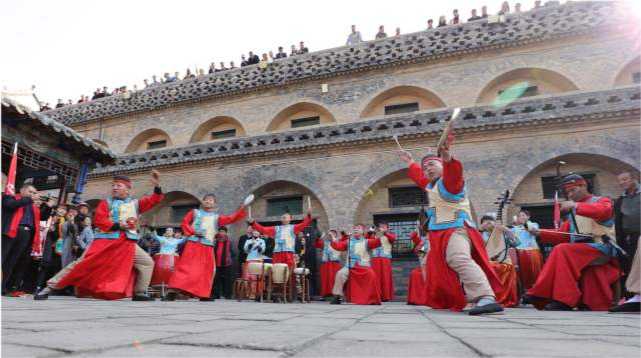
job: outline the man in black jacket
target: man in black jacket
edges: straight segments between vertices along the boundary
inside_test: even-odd
[[[250,65],[257,64],[260,62],[260,58],[255,54],[251,51],[249,52],[249,56],[247,60],[247,64]]]
[[[639,173],[633,170],[621,172],[617,177],[619,184],[624,191],[617,199],[614,205],[615,217],[615,229],[617,243],[628,253],[629,257],[623,257],[619,256],[619,261],[625,274],[622,278],[622,285],[630,273],[632,260],[637,248],[639,238],[641,229],[641,207],[640,197],[641,190],[639,184]],[[626,297],[631,295],[626,293]]]
[[[238,258],[238,277],[241,277],[243,272],[243,265],[246,261],[247,257],[247,253],[244,252],[244,246],[247,240],[251,238],[253,231],[252,225],[248,225],[247,228],[246,233],[239,238],[237,246]]]
[[[2,295],[9,294],[10,284],[16,281],[15,269],[20,258],[30,254],[35,235],[39,235],[40,231],[40,221],[44,221],[48,219],[51,214],[51,208],[55,202],[43,193],[38,193],[34,186],[25,183],[20,189],[19,195],[2,195]]]

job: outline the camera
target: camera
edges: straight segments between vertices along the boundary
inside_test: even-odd
[[[41,201],[45,203],[49,201],[51,198],[51,197],[47,195],[45,196],[41,196]]]

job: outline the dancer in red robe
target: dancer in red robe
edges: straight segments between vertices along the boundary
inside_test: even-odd
[[[616,252],[606,238],[615,238],[612,201],[604,197],[598,197],[588,193],[586,181],[580,175],[572,174],[563,178],[561,185],[569,200],[559,203],[561,211],[573,211],[576,220],[577,230],[572,217],[562,223],[559,230],[534,230],[535,234],[540,236],[542,243],[556,244],[546,262],[534,286],[528,290],[524,302],[534,304],[538,309],[553,310],[569,310],[582,305],[592,310],[608,310],[613,301],[613,294],[610,285],[620,278],[620,272],[614,256]]]
[[[181,226],[182,232],[188,239],[176,269],[169,282],[169,291],[163,299],[165,301],[172,301],[177,298],[177,294],[181,291],[200,298],[201,301],[214,301],[214,298],[210,297],[216,267],[213,249],[215,236],[218,232],[218,228],[237,222],[245,217],[244,205],[240,207],[233,215],[226,216],[217,213],[217,197],[213,194],[208,194],[203,197],[202,208],[192,210],[184,216]]]
[[[344,267],[336,274],[335,283],[333,290],[334,298],[331,304],[340,304],[344,296],[352,303],[364,305],[381,305],[381,299],[380,288],[375,274],[371,267],[370,258],[370,251],[381,245],[381,240],[373,236],[366,237],[364,234],[365,226],[361,224],[357,224],[354,229],[354,236],[339,241],[336,237],[332,237],[331,247],[339,251],[348,251],[348,261]]]
[[[410,274],[408,285],[408,289],[407,304],[412,305],[426,305],[424,284],[427,273],[426,261],[427,253],[429,250],[429,242],[426,237],[424,238],[419,235],[419,231],[414,231],[411,235],[411,239],[414,245],[414,251],[417,255],[419,259],[419,267],[414,269]]]
[[[381,298],[383,302],[391,301],[394,297],[394,286],[392,268],[392,245],[396,238],[396,237],[393,233],[389,232],[389,225],[386,223],[379,223],[376,230],[375,235],[381,239],[381,246],[373,250],[372,249],[371,262],[371,266],[375,273],[381,290]]]
[[[400,158],[409,163],[408,176],[420,187],[427,191],[430,205],[427,210],[430,250],[427,257],[426,304],[432,308],[459,311],[463,310],[468,302],[476,304],[468,313],[474,315],[504,311],[503,307],[496,302],[496,294],[500,294],[503,289],[487,257],[482,238],[476,229],[472,217],[463,175],[463,165],[450,154],[451,139],[445,141],[438,150],[441,157],[430,155],[423,158],[420,165],[413,160],[409,152],[400,150]]]
[[[336,274],[341,268],[341,263],[344,259],[343,253],[331,247],[332,237],[337,237],[338,235],[337,230],[330,230],[330,235],[315,239],[315,247],[322,250],[321,267],[321,297],[326,298],[332,296],[332,291],[335,281]]]
[[[144,294],[150,282],[154,265],[150,256],[137,244],[138,236],[137,230],[138,216],[160,203],[164,196],[160,187],[160,173],[156,170],[152,170],[152,182],[155,190],[152,195],[138,199],[131,198],[129,194],[131,183],[130,178],[123,176],[115,176],[112,185],[112,196],[102,201],[96,209],[93,222],[96,227],[95,239],[89,249],[77,260],[67,266],[47,282],[47,287],[34,296],[34,300],[46,300],[51,291],[73,285],[80,296],[89,296],[105,299],[117,299],[133,296],[133,301],[153,301],[154,299]]]

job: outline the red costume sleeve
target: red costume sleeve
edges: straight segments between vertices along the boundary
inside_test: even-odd
[[[306,215],[304,219],[301,223],[295,225],[294,228],[294,233],[297,234],[303,230],[305,228],[311,223],[312,219],[311,215]]]
[[[422,244],[422,240],[420,236],[417,231],[413,231],[410,238],[411,238],[412,242],[414,243],[415,247],[420,245]]]
[[[561,231],[565,233],[569,232],[570,225],[568,220],[563,222],[558,230],[547,230],[544,232],[540,232],[540,239],[542,243],[549,244],[558,244],[568,242],[570,241],[570,235],[564,234],[560,234]]]
[[[224,215],[220,215],[218,221],[220,226],[227,225],[234,223],[244,218],[245,216],[245,211],[244,207],[240,207],[233,215],[226,216]]]
[[[458,194],[462,191],[464,187],[463,172],[463,166],[461,162],[453,158],[448,162],[443,161],[443,172],[442,176],[443,184],[446,190],[451,194]]]
[[[584,202],[578,202],[576,210],[577,215],[584,216],[600,222],[608,220],[612,218],[613,214],[613,206],[611,200],[602,196],[598,201],[594,203]]]
[[[343,239],[342,239],[338,242],[331,241],[330,246],[334,249],[338,251],[346,251],[347,249],[347,245],[348,241]]]
[[[185,215],[182,221],[181,225],[181,229],[183,233],[184,236],[193,236],[195,232],[193,228],[192,227],[193,218],[195,210],[196,209],[192,209]]]
[[[259,224],[259,223],[255,221],[252,223],[252,227],[256,230],[263,234],[265,234],[272,238],[275,237],[275,231],[276,233],[275,227],[265,227]]]
[[[418,163],[414,162],[412,162],[409,167],[408,170],[408,177],[417,184],[420,188],[424,190],[429,182],[429,181],[424,175],[424,173],[421,167]]]
[[[161,193],[159,194],[154,192],[153,194],[138,199],[138,207],[139,213],[137,214],[141,214],[149,210],[158,204],[163,200],[164,196],[165,195]]]
[[[322,239],[318,238],[315,241],[315,248],[319,249],[323,249],[324,247],[324,241]]]
[[[114,223],[110,214],[109,207],[107,200],[102,200],[94,212],[93,225],[103,232],[108,232],[113,230]]]
[[[395,241],[396,237],[397,236],[393,233],[391,232],[387,232],[383,235],[385,235],[390,243],[393,243]]]
[[[368,243],[368,250],[374,249],[381,246],[382,244],[380,239],[379,238],[375,238],[369,239],[369,238],[367,239]]]

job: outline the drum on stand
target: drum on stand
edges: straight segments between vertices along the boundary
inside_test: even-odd
[[[175,270],[180,258],[178,254],[157,254],[153,256],[154,264],[154,268],[151,281],[151,285],[155,285],[168,284],[171,277]]]

